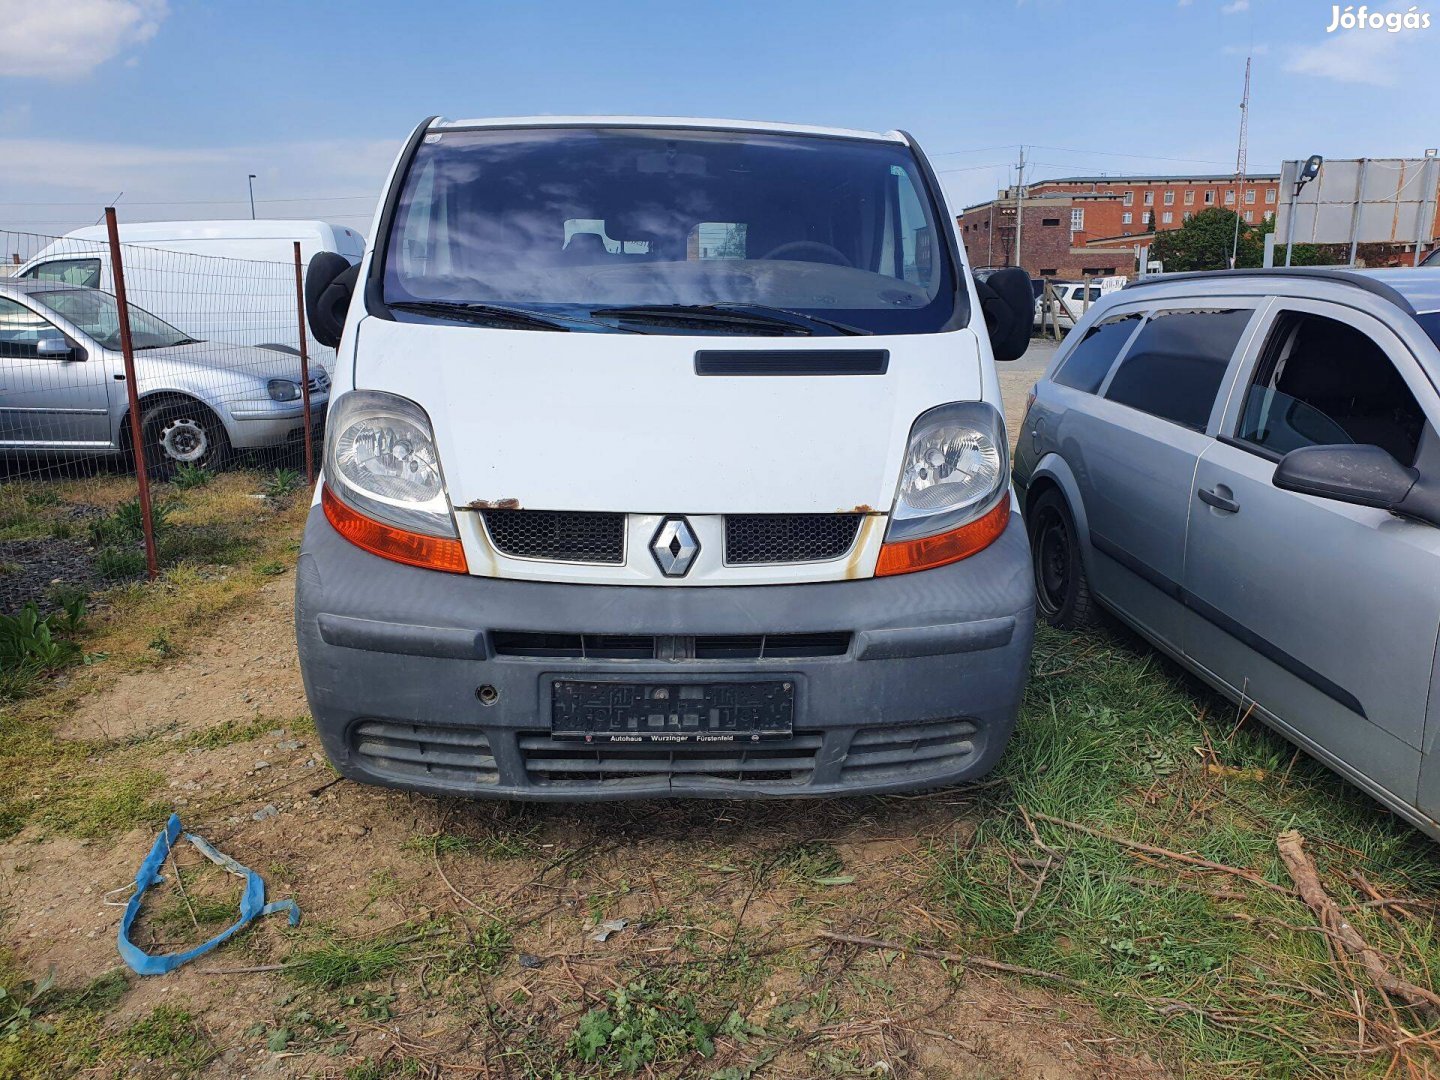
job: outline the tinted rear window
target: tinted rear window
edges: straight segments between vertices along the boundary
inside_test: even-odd
[[[1200,309],[1152,312],[1111,382],[1105,395],[1110,400],[1203,432],[1231,357],[1254,310],[1248,309]]]
[[[1436,345],[1440,348],[1440,311],[1419,314],[1415,318],[1422,328]],[[1438,250],[1436,254],[1440,254]]]
[[[1142,318],[1139,312],[1110,317],[1092,327],[1061,366],[1054,378],[1054,382],[1090,393],[1098,390],[1119,352]]]

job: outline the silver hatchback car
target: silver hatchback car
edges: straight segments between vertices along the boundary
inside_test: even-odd
[[[1035,389],[1019,435],[1014,472],[1033,551],[1039,610],[1054,626],[1075,627],[1088,621],[1099,603],[1226,696],[1255,706],[1255,714],[1426,832],[1440,840],[1440,704],[1437,641],[1440,613],[1440,267],[1383,271],[1269,270],[1163,276],[1108,295],[1076,327]]]
[[[129,451],[128,397],[120,348],[116,299],[104,291],[50,281],[0,279],[0,455],[91,456]],[[132,304],[130,311],[142,435],[151,472],[163,478],[183,464],[214,468],[222,464],[231,451],[299,445],[304,428],[298,352],[286,346],[252,347],[200,342]],[[309,384],[313,416],[323,416],[330,380],[322,365],[312,365]]]

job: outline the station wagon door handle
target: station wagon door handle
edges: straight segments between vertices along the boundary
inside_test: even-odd
[[[1197,493],[1200,499],[1207,504],[1227,513],[1237,513],[1239,509],[1239,504],[1228,497],[1231,493],[1230,489],[1222,485],[1218,485],[1214,490],[1199,489]]]

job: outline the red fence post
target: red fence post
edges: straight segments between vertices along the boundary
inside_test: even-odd
[[[141,428],[137,378],[135,369],[131,333],[115,207],[106,207],[105,214],[117,305],[118,325],[125,377],[132,451],[134,459],[146,555],[147,579],[154,580],[158,575],[158,568],[147,466]]]
[[[304,426],[305,464],[308,484],[313,487],[315,480],[312,416],[309,383],[308,354],[301,246],[300,241],[295,241],[293,246],[299,327],[299,345]]]

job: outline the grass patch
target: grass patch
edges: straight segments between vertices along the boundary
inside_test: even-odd
[[[157,828],[169,815],[170,803],[161,793],[165,790],[165,776],[157,771],[146,767],[97,775],[71,777],[57,793],[42,818],[44,824],[59,831],[86,838],[98,838],[140,826]]]
[[[364,942],[346,942],[331,940],[313,948],[302,950],[291,956],[285,969],[286,975],[302,985],[328,990],[373,981],[405,962],[407,955],[405,946],[394,943]]]
[[[1108,632],[1071,637],[1042,628],[1020,728],[997,774],[1006,783],[987,793],[987,810],[972,847],[931,852],[933,892],[967,928],[961,951],[986,951],[1003,960],[1056,972],[1087,984],[1090,998],[1121,1027],[1147,1037],[1163,1032],[1178,1055],[1219,1070],[1245,1060],[1269,1075],[1383,1073],[1390,1061],[1354,1055],[1355,1023],[1334,1008],[1350,995],[1304,905],[1221,874],[1191,874],[1179,863],[1140,858],[1113,842],[1040,821],[1039,840],[1064,855],[1040,881],[1047,852],[1035,843],[1018,807],[1253,871],[1278,884],[1290,885],[1274,846],[1279,831],[1297,827],[1311,839],[1332,895],[1344,905],[1365,899],[1348,883],[1357,869],[1389,895],[1425,895],[1440,885],[1440,873],[1428,841],[1257,723],[1239,723],[1233,707],[1204,692],[1144,647]],[[1402,935],[1373,908],[1355,919],[1370,943],[1402,961],[1410,976],[1428,985],[1424,969],[1440,961],[1430,932]],[[1157,1001],[1184,1000],[1194,1011],[1165,1010]]]
[[[722,1025],[704,1020],[692,994],[676,994],[671,987],[644,978],[605,993],[606,1003],[583,1014],[567,1047],[581,1062],[598,1064],[632,1074],[648,1066],[680,1063],[698,1055],[705,1059],[715,1055],[714,1037]]]
[[[189,1012],[174,1006],[159,1006],[150,1016],[131,1025],[116,1041],[116,1048],[127,1057],[162,1063],[183,1076],[197,1072],[217,1056],[217,1051]]]

